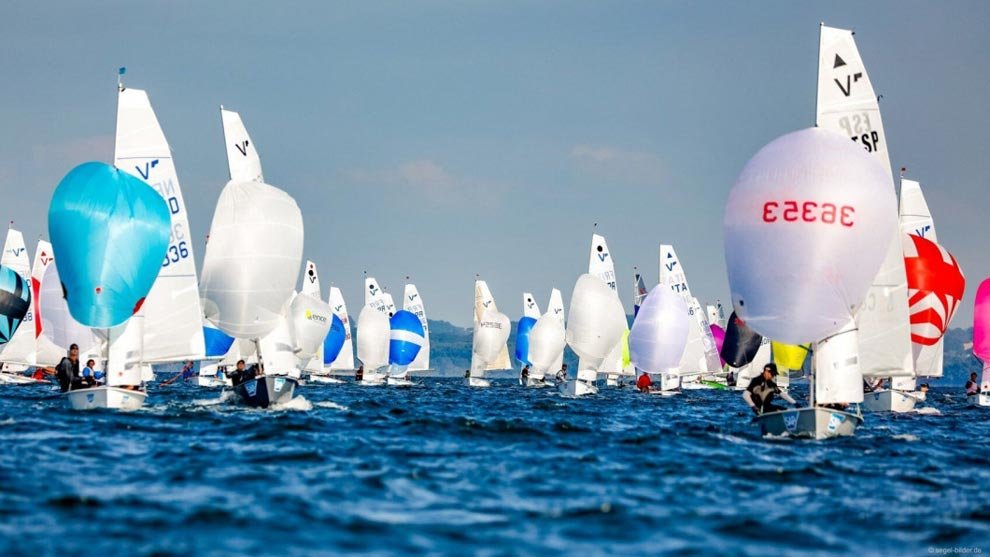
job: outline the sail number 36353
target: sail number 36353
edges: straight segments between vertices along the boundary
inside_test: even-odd
[[[821,203],[813,201],[802,201],[787,200],[785,201],[768,201],[763,206],[762,220],[767,223],[784,222],[820,222],[826,224],[840,224],[845,227],[852,227],[854,223],[855,208],[847,205],[838,206],[833,203]]]

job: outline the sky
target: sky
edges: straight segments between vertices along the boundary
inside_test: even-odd
[[[562,289],[565,299],[587,264],[594,223],[606,238],[616,264],[620,297],[631,314],[634,265],[656,283],[659,243],[674,244],[694,294],[703,302],[729,298],[722,244],[722,217],[727,193],[748,158],[775,137],[814,124],[819,22],[856,31],[857,44],[878,93],[893,165],[923,184],[942,244],[956,256],[968,279],[967,294],[952,326],[970,326],[975,286],[990,273],[986,218],[990,169],[990,34],[990,2],[591,2],[575,1],[277,2],[16,2],[0,6],[0,191],[4,216],[15,221],[34,251],[33,239],[47,234],[47,207],[56,183],[75,165],[88,160],[112,161],[117,67],[126,65],[125,85],[147,90],[171,146],[195,236],[205,238],[227,172],[218,105],[239,111],[261,155],[266,180],[290,193],[303,210],[306,256],[317,262],[323,283],[340,286],[352,312],[362,303],[364,270],[393,292],[400,292],[408,274],[417,285],[430,317],[470,326],[475,274],[487,280],[501,310],[516,319],[522,312],[522,292],[532,291],[544,310],[552,286]],[[767,254],[769,263],[787,264],[787,254]]]

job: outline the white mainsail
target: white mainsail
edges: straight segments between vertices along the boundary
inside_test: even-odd
[[[617,282],[614,267],[614,262],[604,237],[598,234],[593,234],[589,259],[588,274],[598,277],[606,284],[615,295],[618,301]],[[634,375],[633,367],[624,370],[623,361],[623,351],[625,347],[625,333],[610,351],[598,368],[598,372],[610,375]],[[628,324],[625,331],[628,333]],[[579,368],[583,367],[579,363]]]
[[[429,329],[427,317],[426,317],[424,304],[416,286],[411,283],[405,284],[403,303],[403,309],[412,313],[417,316],[423,328],[423,339],[421,347],[416,357],[408,367],[406,371],[421,371],[428,370],[430,365],[430,352]]]
[[[692,296],[683,267],[672,245],[660,244],[659,284],[681,296],[687,306],[691,317],[687,344],[677,371],[683,374],[702,372],[717,372],[722,368],[716,345],[707,319],[696,298]]]
[[[145,91],[121,87],[119,91],[114,162],[116,167],[147,182],[163,197],[171,214],[171,231],[168,249],[159,274],[135,319],[130,320],[124,327],[144,327],[139,339],[141,363],[172,362],[203,359],[205,350],[201,321],[202,315],[188,215],[169,146]],[[130,338],[136,332],[118,332],[121,337]]]
[[[8,229],[8,233],[4,243],[2,257],[0,257],[0,265],[9,268],[19,274],[26,282],[30,282],[30,262],[23,236],[21,232],[11,227]]]
[[[384,292],[374,277],[365,277],[364,304],[370,306],[379,311],[388,314],[388,310]]]
[[[889,175],[891,167],[877,98],[851,31],[822,26],[820,40],[816,126],[848,137],[872,154],[883,164]],[[915,373],[911,348],[907,284],[900,234],[892,232],[884,261],[872,284],[864,303],[855,316],[858,333],[858,349],[859,365],[864,376],[913,377]],[[818,355],[815,363],[821,363],[824,356]],[[835,349],[828,349],[826,355],[833,353]]]
[[[365,305],[359,315],[357,326],[357,356],[364,368],[364,373],[366,378],[374,377],[378,371],[388,366],[390,335],[390,326],[389,319],[386,314],[369,305]]]
[[[346,304],[339,288],[335,287],[331,287],[329,293],[329,304],[333,313],[342,322],[345,332],[345,342],[338,356],[329,364],[328,369],[333,370],[351,370],[355,369],[354,358],[354,352],[352,334]]]
[[[547,313],[552,315],[559,320],[561,327],[565,327],[566,319],[562,295],[559,289],[553,288],[549,299]],[[562,369],[564,356],[564,352],[562,349],[557,358],[547,370],[550,374],[555,374]]]
[[[41,342],[49,342],[53,347],[48,362],[39,362],[39,364],[53,365],[65,356],[70,345],[76,343],[79,347],[79,358],[83,367],[88,359],[94,359],[100,365],[102,354],[102,341],[94,334],[93,330],[77,322],[70,314],[56,266],[52,261],[46,269],[39,293],[39,305],[42,317],[42,335]]]
[[[394,300],[392,296],[389,292],[385,291],[382,295],[383,302],[386,315],[390,318],[395,314],[396,310],[396,306]]]
[[[899,211],[900,228],[903,233],[919,236],[937,243],[937,235],[934,221],[919,182],[902,178]],[[918,376],[941,377],[943,373],[944,336],[934,346],[927,346],[912,342],[912,354],[914,359],[915,371]],[[910,378],[895,378],[892,387],[897,389],[914,390],[914,380]]]
[[[221,105],[221,117],[229,171],[230,180],[237,181],[247,181],[264,182],[259,154],[243,123],[239,113],[225,109]]]
[[[317,300],[321,300],[321,292],[318,269],[315,263],[311,260],[307,260],[303,277],[302,287],[300,292]],[[321,337],[319,345],[312,357],[303,362],[301,367],[304,371],[308,371],[312,373],[321,373],[323,370],[323,342]],[[321,306],[318,307],[322,315],[327,318],[327,328],[333,322],[328,304],[326,309]],[[297,347],[299,344],[299,340],[297,337]]]
[[[498,309],[490,290],[486,282],[482,280],[475,280],[474,330],[477,331],[483,320],[482,318],[487,310],[498,314]],[[481,363],[485,366],[480,369],[484,371],[499,370],[504,370],[512,368],[509,356],[507,343],[503,343],[501,348],[496,355],[486,359]],[[475,375],[474,365],[472,365],[472,376],[480,377],[482,375]]]
[[[523,295],[523,316],[532,318],[538,320],[542,314],[532,293],[526,292]]]
[[[28,256],[22,233],[11,227],[8,232],[0,259],[0,264],[15,271],[30,285],[32,301],[20,325],[8,342],[0,350],[0,360],[10,368],[12,363],[18,368],[23,368],[30,364],[28,360],[33,356],[35,335],[34,310],[36,305],[37,289],[32,286],[32,273]]]

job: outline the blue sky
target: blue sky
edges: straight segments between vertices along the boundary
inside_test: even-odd
[[[990,3],[982,2],[423,2],[353,3],[305,2],[98,2],[8,3],[0,10],[3,86],[0,90],[0,187],[6,213],[31,240],[46,231],[47,203],[58,180],[79,161],[111,159],[117,66],[127,66],[126,84],[148,91],[173,150],[195,236],[205,237],[226,173],[218,104],[240,111],[260,151],[267,180],[293,194],[304,211],[307,256],[318,262],[323,280],[339,285],[352,309],[361,303],[362,271],[367,270],[395,293],[407,274],[413,276],[432,316],[467,326],[471,318],[475,273],[487,279],[502,311],[518,318],[522,291],[532,291],[544,309],[551,286],[561,287],[567,300],[577,276],[586,269],[593,222],[606,237],[617,264],[620,295],[631,313],[632,268],[636,264],[655,283],[659,243],[674,243],[696,296],[703,300],[728,299],[721,235],[723,201],[741,167],[757,149],[778,135],[813,124],[819,21],[856,30],[857,43],[879,94],[894,168],[903,166],[924,185],[942,244],[957,256],[968,278],[967,296],[953,326],[968,326],[976,284],[990,273],[987,239],[990,99]],[[787,264],[786,254],[768,254],[768,263]]]

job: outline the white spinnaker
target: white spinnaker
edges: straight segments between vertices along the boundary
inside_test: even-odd
[[[312,260],[307,260],[305,266],[303,277],[302,286],[300,292],[321,301],[321,290],[318,270],[316,265]],[[319,373],[323,371],[323,344],[321,339],[320,343],[312,357],[303,362],[301,368],[305,371],[313,373]],[[323,313],[328,319],[327,324],[328,329],[332,321],[331,313],[327,311]]]
[[[386,314],[369,305],[365,305],[359,315],[357,327],[357,356],[364,367],[365,373],[373,372],[388,366],[390,337],[391,333],[389,319]]]
[[[355,370],[353,341],[351,331],[351,326],[345,301],[339,288],[331,286],[329,294],[329,304],[332,312],[340,319],[344,326],[345,332],[345,342],[340,352],[334,361],[329,364],[328,369],[333,370]]]
[[[618,300],[617,282],[614,267],[614,262],[604,237],[598,234],[593,234],[589,260],[588,273],[601,279],[612,291]],[[615,375],[624,373],[622,362],[624,344],[621,337],[602,362],[598,369],[600,373],[611,374]],[[634,374],[634,370],[630,368],[628,374]]]
[[[141,320],[133,320],[133,327],[143,326],[143,337],[140,341],[142,362],[172,362],[204,359],[205,346],[200,320],[202,314],[188,215],[169,146],[145,91],[126,88],[119,91],[114,161],[116,167],[147,182],[163,197],[170,211],[171,231],[168,248],[159,273],[137,316]]]
[[[294,199],[283,191],[264,183],[231,181],[223,189],[214,215],[204,261],[201,285],[205,314],[215,325],[226,333],[237,338],[252,339],[262,338],[277,326],[285,304],[293,294],[302,261],[303,235],[302,215]]]
[[[410,283],[405,285],[403,303],[403,309],[417,316],[423,328],[424,333],[422,345],[416,357],[408,367],[406,371],[421,371],[428,370],[430,365],[430,347],[428,322],[423,301],[415,285]]]
[[[39,292],[39,305],[42,318],[42,342],[50,342],[53,348],[47,362],[39,362],[40,365],[57,363],[66,354],[70,344],[77,344],[79,348],[79,356],[83,366],[89,358],[95,359],[99,367],[101,360],[101,341],[91,329],[79,323],[71,316],[65,299],[56,264],[52,262],[46,268]]]
[[[19,274],[26,282],[30,282],[30,263],[22,233],[15,229],[9,227],[7,236],[4,244],[2,257],[0,257],[0,265],[9,268]]]
[[[523,317],[530,317],[538,320],[541,315],[538,305],[533,296],[532,293],[527,292],[523,294]]]
[[[623,337],[627,326],[625,314],[615,293],[599,277],[589,274],[580,276],[573,290],[565,336],[567,343],[580,358],[577,373],[577,379],[586,382],[595,382],[601,364]]]
[[[330,328],[332,321],[332,313],[328,304],[312,294],[302,292],[293,298],[289,308],[289,327],[294,346],[294,350],[300,367],[304,364],[314,360],[317,355],[322,359],[322,352],[323,342]]]
[[[536,323],[530,331],[529,344],[529,358],[532,363],[530,377],[537,380],[542,379],[548,373],[555,373],[559,370],[566,344],[564,322],[550,312],[548,312],[538,318]]]
[[[474,326],[476,330],[483,315],[486,311],[491,311],[498,312],[497,306],[489,288],[486,282],[482,280],[476,280],[475,285]],[[509,358],[507,343],[506,342],[496,357],[486,360],[484,369],[485,371],[510,369],[512,368]]]
[[[814,352],[815,400],[817,404],[834,404],[861,403],[863,399],[863,376],[859,369],[859,363],[857,355],[856,334],[851,334],[857,326],[851,319],[840,332],[815,344]]]
[[[221,117],[230,178],[233,181],[247,181],[264,182],[260,158],[256,147],[251,140],[239,114],[221,107]]]
[[[816,126],[839,133],[861,145],[878,159],[890,175],[891,167],[877,98],[851,32],[821,25]],[[871,286],[863,305],[856,314],[860,368],[864,376],[896,376],[911,377],[915,374],[911,343],[907,283],[900,234],[892,234],[884,261]]]
[[[559,289],[553,288],[551,292],[547,313],[551,314],[559,320],[561,327],[565,327],[566,319],[562,295]],[[548,368],[548,372],[554,374],[561,370],[563,365],[564,351],[562,350],[557,358],[552,365]]]
[[[472,357],[470,371],[470,377],[482,378],[486,370],[503,368],[493,367],[491,362],[498,360],[507,349],[507,342],[510,332],[511,325],[508,317],[494,308],[494,303],[489,308],[484,310],[479,318],[475,321],[472,339]]]
[[[678,370],[680,373],[715,372],[722,368],[715,343],[707,319],[698,302],[691,294],[684,270],[672,245],[660,244],[659,283],[682,297],[688,309],[691,320],[688,339]]]
[[[678,366],[687,340],[691,319],[682,298],[662,285],[657,285],[646,297],[629,334],[630,357],[635,367],[650,373],[662,373]]]
[[[902,179],[899,212],[899,223],[903,233],[919,236],[937,243],[938,241],[934,221],[920,185],[917,181]],[[932,346],[926,346],[912,342],[912,352],[917,376],[942,377],[943,371],[944,337]],[[910,378],[895,378],[893,388],[914,389],[914,380]]]
[[[385,294],[375,278],[371,277],[365,277],[364,304],[370,306],[383,313],[388,313],[387,305],[385,299]]]

